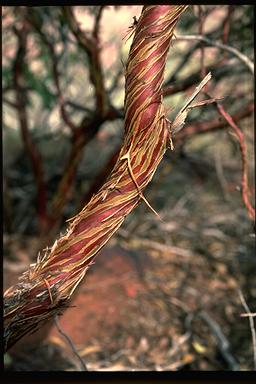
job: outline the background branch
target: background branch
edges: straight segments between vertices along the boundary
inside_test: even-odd
[[[41,156],[36,146],[31,137],[28,125],[28,120],[26,107],[27,99],[26,93],[22,86],[23,82],[23,74],[25,57],[26,53],[27,37],[29,29],[27,24],[24,20],[22,27],[18,30],[14,28],[15,33],[17,37],[18,43],[17,55],[14,61],[13,71],[14,75],[13,83],[16,94],[16,105],[21,133],[25,148],[31,164],[33,175],[37,188],[37,206],[39,217],[39,226],[41,232],[46,228],[48,219],[47,213],[46,186],[44,176],[43,165]]]
[[[99,24],[103,8],[101,7],[96,18],[94,32],[91,38],[87,36],[84,32],[82,32],[74,16],[72,7],[65,6],[63,9],[63,14],[65,18],[70,29],[77,40],[79,44],[86,53],[89,61],[89,66],[90,78],[92,83],[94,87],[97,109],[99,114],[103,117],[108,107],[108,102],[105,87],[102,67],[100,57],[100,45],[98,37]]]
[[[236,57],[244,64],[247,66],[252,74],[254,74],[254,66],[252,61],[245,55],[235,48],[228,45],[213,41],[204,36],[198,35],[186,35],[180,36],[182,35],[176,35],[176,40],[179,41],[198,41],[203,42],[208,45],[211,46],[221,49],[228,52],[232,54]]]
[[[241,302],[246,312],[246,313],[249,317],[249,321],[252,338],[253,350],[254,369],[256,370],[256,333],[254,323],[253,315],[250,310],[247,303],[241,290],[239,288],[238,292]]]
[[[246,152],[247,152],[245,139],[243,133],[237,125],[232,118],[225,110],[223,106],[218,103],[217,102],[217,107],[219,112],[224,118],[235,133],[235,135],[238,140],[241,153],[242,161],[242,196],[243,200],[248,212],[249,216],[255,221],[255,210],[252,206],[250,202],[249,195],[250,191],[248,185],[248,175],[247,177],[248,171],[247,157]]]

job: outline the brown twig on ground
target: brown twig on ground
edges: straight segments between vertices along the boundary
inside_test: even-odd
[[[180,256],[186,258],[193,258],[193,253],[188,249],[167,245],[169,244],[162,244],[156,241],[147,239],[148,238],[144,238],[133,236],[131,242],[129,239],[129,246],[132,248],[139,249],[142,247],[155,250],[161,252],[162,254],[166,254],[164,253]],[[125,230],[121,229],[120,229],[118,233],[118,234],[120,238],[125,240],[129,238],[130,236],[129,232]]]
[[[71,347],[72,351],[79,361],[81,366],[81,371],[88,371],[88,370],[85,363],[79,354],[73,342],[69,336],[64,332],[60,325],[58,320],[58,316],[56,315],[54,319],[55,324],[58,331],[61,335],[66,341],[69,345]]]
[[[243,133],[234,121],[230,115],[226,112],[224,108],[221,104],[217,103],[217,108],[219,112],[224,118],[233,130],[237,139],[238,139],[242,160],[242,196],[243,200],[248,212],[249,216],[254,220],[255,220],[255,210],[252,206],[249,199],[249,194],[250,192],[248,184],[248,175],[247,177],[248,172],[247,167],[248,169],[246,150],[246,145],[245,138]]]
[[[254,368],[256,371],[256,334],[254,322],[253,318],[256,314],[251,313],[251,312],[247,304],[243,294],[241,290],[239,288],[238,292],[241,302],[245,310],[247,315],[249,318],[249,323],[252,337],[253,351]]]
[[[217,340],[219,349],[223,357],[226,361],[231,369],[235,371],[240,370],[239,364],[238,364],[233,356],[230,351],[230,346],[229,342],[226,337],[223,333],[220,326],[219,325],[213,318],[209,316],[209,314],[204,311],[200,312],[200,317],[205,321],[216,338]]]

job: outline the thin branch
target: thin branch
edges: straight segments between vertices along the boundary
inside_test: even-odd
[[[94,86],[96,102],[97,108],[99,113],[103,116],[106,111],[108,103],[107,97],[105,89],[104,79],[102,65],[100,57],[100,45],[98,39],[98,35],[96,40],[93,35],[91,38],[86,35],[86,33],[81,30],[75,17],[71,6],[63,6],[62,8],[64,16],[71,31],[76,38],[78,43],[86,53],[88,57],[89,61],[89,66],[90,80]],[[97,19],[99,24],[102,8],[95,22],[96,33],[98,34],[97,26]]]
[[[100,26],[100,22],[102,15],[103,11],[105,7],[106,6],[102,5],[98,7],[98,11],[96,17],[95,16],[95,21],[93,30],[92,35],[95,39],[96,40],[98,40],[99,30]]]
[[[33,174],[37,187],[37,197],[38,203],[37,207],[38,211],[40,230],[44,230],[48,219],[47,212],[46,187],[44,177],[44,173],[41,155],[31,137],[29,129],[26,105],[26,92],[22,86],[23,80],[23,71],[25,63],[26,50],[27,46],[27,38],[29,29],[28,24],[24,22],[22,27],[18,30],[14,26],[14,31],[18,40],[18,48],[13,67],[13,76],[14,74],[13,84],[16,94],[16,103],[21,133],[26,151],[31,163]]]
[[[205,51],[203,42],[200,42],[200,49],[201,53],[200,60],[200,67],[201,79],[202,79],[206,76],[205,59]],[[201,5],[198,5],[198,14],[199,22],[198,29],[199,35],[203,36],[204,28],[204,19],[203,10]],[[208,85],[205,86],[208,87]],[[206,89],[207,91],[207,88]]]
[[[181,60],[176,67],[174,71],[171,75],[166,82],[166,84],[172,84],[177,78],[181,72],[183,68],[188,66],[189,62],[190,59],[200,46],[200,45],[201,44],[197,43],[185,53],[182,54],[182,58]],[[176,39],[173,40],[173,41],[174,42]],[[176,35],[175,36],[176,38]]]
[[[252,74],[254,74],[254,66],[253,62],[249,59],[250,58],[239,51],[239,50],[235,48],[228,45],[213,41],[204,36],[198,35],[176,35],[176,39],[173,41],[201,41],[210,46],[212,46],[216,47],[233,54],[235,56],[244,64],[247,66]]]
[[[58,331],[61,335],[66,341],[69,345],[71,347],[72,351],[79,361],[81,366],[81,371],[88,371],[88,370],[85,363],[81,357],[80,356],[74,344],[71,339],[62,329],[60,325],[58,320],[58,316],[56,315],[54,318],[54,320],[56,327]]]
[[[171,130],[172,134],[176,133],[182,129],[185,123],[186,118],[189,110],[191,108],[191,104],[193,100],[197,97],[200,92],[205,86],[211,78],[211,73],[209,72],[195,89],[191,96],[187,98],[183,106],[179,111],[175,117],[174,121],[171,124]]]
[[[58,66],[58,62],[55,51],[54,46],[47,37],[45,33],[43,32],[41,27],[37,24],[36,19],[30,15],[29,20],[29,21],[32,26],[36,31],[40,37],[42,41],[48,49],[51,60],[52,68],[53,80],[54,80],[57,92],[57,96],[59,101],[61,114],[63,120],[66,124],[71,130],[74,134],[77,128],[76,126],[71,120],[65,108],[65,102],[61,90],[59,75]]]
[[[200,82],[200,74],[197,69],[195,72],[186,77],[182,79],[178,80],[176,84],[171,84],[169,81],[164,84],[163,92],[163,96],[169,96],[175,94],[179,92],[185,91],[192,86]],[[236,74],[241,72],[241,66],[243,70],[243,66],[232,65],[228,64],[219,66],[219,61],[211,65],[205,67],[207,72],[212,72],[214,76],[212,80],[215,82],[221,79],[225,76],[230,74],[231,71],[233,75],[235,72]]]
[[[84,118],[80,124],[76,135],[73,140],[71,150],[68,156],[68,158],[63,170],[63,175],[59,184],[56,192],[52,201],[50,210],[51,216],[52,231],[53,235],[58,226],[58,223],[61,218],[63,210],[67,201],[68,201],[71,195],[71,190],[74,183],[75,176],[83,154],[83,150],[85,146],[93,139],[99,130],[102,124],[105,120],[96,115],[94,115],[91,120]],[[112,119],[109,115],[109,121],[115,118],[114,114]]]
[[[234,10],[234,5],[228,5],[227,14],[224,20],[223,25],[223,29],[222,40],[223,44],[227,44],[228,43],[228,39],[230,31],[230,28],[231,16]]]
[[[256,313],[243,313],[239,315],[242,317],[256,317]]]
[[[18,109],[19,107],[20,106],[16,103],[10,100],[5,97],[2,98],[3,103],[5,103],[11,107],[15,109]]]
[[[58,228],[59,220],[61,219],[63,210],[67,202],[71,196],[70,196],[78,166],[81,160],[83,152],[83,149],[87,141],[85,135],[81,134],[77,134],[74,138],[70,152],[67,159],[66,163],[62,172],[62,176],[52,201],[50,210],[51,214],[51,231],[54,233]],[[81,133],[80,129],[78,133]]]
[[[229,125],[225,119],[215,118],[210,120],[199,123],[191,123],[184,127],[184,129],[177,133],[176,142],[176,149],[178,143],[184,143],[184,140],[193,137],[193,135],[198,134],[214,131],[221,129]],[[242,107],[239,111],[231,116],[234,120],[238,121],[251,115],[254,109],[254,102],[249,102],[246,106]]]
[[[108,176],[113,168],[116,162],[121,149],[119,146],[111,155],[105,165],[103,169],[98,173],[94,179],[93,183],[91,184],[89,189],[86,193],[82,200],[81,207],[79,205],[79,209],[80,209],[87,203],[88,203],[92,196],[96,193],[97,193],[100,188],[106,180]]]
[[[249,317],[249,321],[252,338],[253,348],[254,370],[255,369],[256,371],[256,334],[253,317],[256,315],[256,314],[251,313],[251,312],[248,306],[241,290],[239,288],[238,292],[241,302],[245,310],[248,317]]]
[[[75,109],[79,111],[85,112],[90,115],[91,113],[92,115],[93,111],[85,106],[83,105],[81,105],[76,102],[69,100],[68,100],[64,103]]]
[[[116,89],[118,85],[118,83],[124,73],[123,67],[120,67],[116,72],[113,77],[112,83],[108,89],[108,93],[111,94],[115,89],[116,91]]]
[[[182,55],[182,60],[177,66],[172,74],[166,82],[166,84],[171,84],[175,81],[177,76],[180,73],[184,66],[188,66],[190,58],[200,47],[200,42],[197,42],[193,47],[189,49],[186,53]],[[217,39],[219,35],[219,31],[222,30],[223,26],[220,26],[218,25],[216,29],[210,32],[205,34],[206,37],[212,40],[216,40]],[[211,71],[210,67],[209,69],[208,67],[207,72]],[[206,16],[208,16],[207,11],[205,15]],[[224,19],[223,25],[224,25],[225,20]],[[220,60],[221,64],[222,60]],[[197,80],[200,81],[200,80],[201,79]]]
[[[217,340],[219,349],[222,354],[223,357],[226,361],[232,370],[235,371],[239,370],[239,365],[236,361],[234,357],[232,355],[230,351],[230,346],[229,342],[226,337],[223,333],[220,326],[219,325],[216,321],[209,316],[209,314],[204,311],[200,312],[200,316],[208,325],[210,329],[213,333]]]
[[[249,216],[254,220],[255,220],[255,210],[252,206],[249,199],[249,198],[248,175],[247,177],[248,172],[247,168],[248,168],[246,152],[247,151],[246,146],[245,138],[243,133],[237,125],[232,118],[225,110],[223,106],[218,103],[216,104],[219,112],[224,118],[230,126],[234,131],[239,143],[241,153],[242,161],[242,196],[243,200],[248,212]]]
[[[90,39],[85,32],[81,30],[74,16],[73,11],[71,6],[63,6],[62,8],[63,14],[66,19],[71,31],[72,31],[74,35],[79,43],[79,44],[87,53],[90,56],[93,49],[91,40]]]

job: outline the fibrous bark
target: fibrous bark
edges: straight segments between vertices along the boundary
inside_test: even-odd
[[[130,51],[126,69],[125,100],[125,134],[124,143],[115,166],[107,181],[98,192],[82,210],[72,220],[66,234],[54,243],[53,247],[40,258],[20,279],[20,283],[8,289],[4,296],[4,325],[5,349],[9,348],[28,332],[36,330],[41,324],[63,310],[96,255],[121,225],[126,217],[139,203],[144,198],[143,191],[152,178],[161,160],[168,145],[169,131],[162,100],[162,86],[167,55],[174,29],[179,17],[188,6],[145,6],[136,26],[135,35]]]

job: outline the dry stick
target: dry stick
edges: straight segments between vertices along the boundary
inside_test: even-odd
[[[256,371],[256,334],[253,317],[256,315],[256,314],[251,313],[251,312],[248,306],[241,290],[239,288],[238,292],[240,299],[249,319],[250,328],[252,337],[253,349],[254,368]]]
[[[134,39],[130,50],[126,70],[125,109],[125,134],[124,143],[118,160],[107,181],[98,192],[74,219],[69,225],[67,233],[55,242],[49,253],[35,264],[31,265],[29,270],[21,276],[19,284],[11,287],[4,293],[4,338],[6,350],[16,343],[24,335],[37,329],[44,323],[66,308],[73,293],[85,274],[97,254],[122,224],[125,218],[141,201],[141,197],[128,169],[126,162],[119,160],[130,150],[130,155],[133,161],[133,172],[141,193],[151,180],[167,148],[169,132],[165,119],[157,120],[164,115],[164,107],[162,103],[162,87],[166,62],[171,40],[175,26],[181,14],[186,10],[187,6],[163,5],[157,6],[144,6],[135,33]],[[115,188],[110,188],[119,180]],[[50,288],[52,301],[49,296]],[[48,283],[46,287],[45,279]]]
[[[175,41],[183,41],[181,40],[188,41],[195,41],[193,40],[201,41],[207,44],[207,45],[216,47],[233,54],[235,56],[243,63],[247,66],[252,74],[254,74],[254,65],[252,61],[245,55],[235,48],[228,45],[217,42],[212,41],[209,39],[203,36],[199,35],[178,35],[174,36],[176,37]]]
[[[243,313],[239,315],[242,317],[256,317],[256,313]]]
[[[74,354],[78,359],[81,365],[81,371],[88,371],[88,370],[85,363],[79,354],[71,339],[62,329],[60,325],[58,320],[58,316],[56,315],[54,319],[54,321],[58,331],[67,342],[71,348]]]
[[[206,322],[218,341],[218,345],[221,352],[224,358],[229,365],[232,370],[240,370],[239,364],[236,361],[232,355],[229,350],[230,346],[228,341],[226,337],[223,333],[218,323],[214,320],[204,311],[200,312],[200,317]]]
[[[171,130],[172,134],[176,134],[178,132],[184,127],[185,121],[186,120],[189,109],[195,107],[200,104],[194,105],[191,106],[191,104],[205,85],[206,85],[211,78],[211,73],[209,72],[195,89],[191,96],[187,98],[186,102],[177,114],[174,120],[171,124]],[[211,102],[216,99],[211,99],[211,101],[207,100],[208,101],[201,102],[201,104],[201,105]]]
[[[245,138],[243,133],[240,129],[235,123],[231,116],[226,112],[223,106],[217,103],[217,107],[219,112],[224,118],[228,123],[234,131],[239,143],[242,159],[242,196],[243,200],[248,212],[249,216],[254,220],[255,220],[255,210],[252,206],[250,202],[248,194],[249,194],[248,180],[247,173],[247,164],[246,149],[246,145]]]

